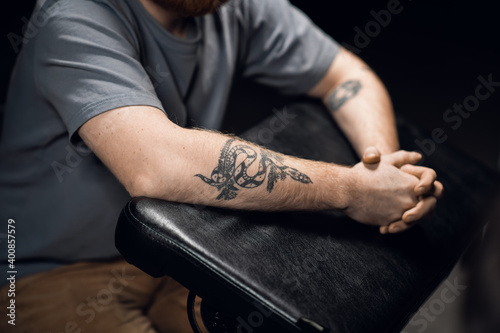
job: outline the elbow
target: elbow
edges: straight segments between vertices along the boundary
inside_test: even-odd
[[[125,187],[127,191],[132,198],[139,197],[143,197],[166,200],[174,202],[189,202],[182,195],[182,191],[179,191],[179,187],[174,184],[170,181],[164,181],[164,177],[153,176],[145,174],[133,177],[133,178]]]
[[[151,178],[147,175],[136,175],[129,180],[124,182],[122,182],[125,188],[129,194],[132,198],[137,197],[141,197],[158,198],[158,196],[155,192],[155,186],[153,186],[153,182]]]

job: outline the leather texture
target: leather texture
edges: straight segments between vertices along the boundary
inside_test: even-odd
[[[134,198],[123,210],[117,225],[116,246],[127,260],[153,276],[170,275],[223,311],[233,313],[246,323],[240,332],[257,332],[258,326],[274,332],[331,332],[367,333],[372,332],[398,332],[417,309],[449,272],[482,225],[481,214],[485,207],[489,192],[496,185],[497,175],[456,151],[444,145],[437,145],[436,153],[425,159],[424,164],[435,169],[446,190],[434,214],[409,231],[398,235],[380,235],[377,228],[361,225],[336,212],[261,213],[226,210],[175,203],[145,198]],[[309,103],[298,103],[288,107],[287,112],[295,117],[265,146],[286,154],[341,164],[354,165],[358,159],[342,133],[321,106]],[[398,125],[402,149],[417,150],[415,139],[429,138],[417,128],[399,120]],[[268,127],[270,119],[266,119],[242,136],[257,138]]]

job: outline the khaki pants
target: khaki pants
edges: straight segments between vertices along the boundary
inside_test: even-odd
[[[192,332],[187,316],[186,305],[188,290],[169,277],[155,279],[121,259],[109,262],[83,262],[70,265],[24,278],[16,281],[16,326],[7,323],[8,318],[5,313],[8,301],[7,294],[8,285],[0,289],[0,304],[2,316],[0,320],[0,332],[45,333],[112,333],[116,332],[129,333],[185,333]],[[196,307],[199,323],[199,303]]]

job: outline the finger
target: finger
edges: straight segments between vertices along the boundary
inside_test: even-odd
[[[439,199],[441,198],[444,192],[444,187],[442,183],[438,181],[435,181],[433,187],[432,191],[428,193],[430,194],[427,195],[431,195]]]
[[[392,223],[387,227],[388,229],[388,233],[394,234],[403,232],[411,228],[418,223],[416,222],[410,223],[406,223],[402,220],[399,220],[399,221]]]
[[[368,147],[365,151],[363,155],[362,161],[366,164],[376,164],[380,162],[381,158],[381,154],[377,148],[372,146],[373,147]]]
[[[416,177],[421,181],[416,185],[414,190],[416,196],[419,196],[427,194],[433,190],[434,183],[437,177],[436,172],[432,169],[424,167],[411,165],[405,165],[401,167],[401,170],[410,174]]]
[[[387,161],[391,164],[399,168],[406,164],[415,164],[419,162],[422,158],[422,154],[415,152],[401,151],[403,150],[387,155],[384,156],[386,161]]]
[[[380,233],[383,234],[387,234],[388,232],[388,226],[380,226],[379,229]]]
[[[437,198],[433,196],[429,196],[419,201],[415,207],[409,210],[404,213],[402,218],[405,223],[409,223],[417,221],[424,217],[435,209],[437,201]]]

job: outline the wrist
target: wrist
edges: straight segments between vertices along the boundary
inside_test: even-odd
[[[387,143],[381,144],[383,143],[378,143],[375,147],[378,149],[381,154],[381,155],[385,155],[393,153],[399,150],[399,144],[397,143],[393,143],[391,144]]]
[[[328,168],[324,173],[323,180],[320,184],[321,188],[318,192],[320,196],[320,200],[319,201],[322,207],[329,210],[344,210],[348,209],[352,201],[353,187],[355,184],[355,179],[353,170],[349,167],[328,164]]]
[[[362,145],[360,151],[361,149],[361,157],[365,153],[368,148],[372,147],[376,148],[381,155],[385,155],[393,153],[399,150],[399,143],[397,142],[378,142],[375,140],[370,140],[371,144],[369,145]]]
[[[340,203],[341,205],[341,210],[348,210],[352,205],[353,200],[356,200],[357,194],[356,196],[358,185],[358,179],[356,175],[356,170],[352,167],[343,167],[339,179],[342,181],[340,186],[341,190],[340,192],[342,196]]]

